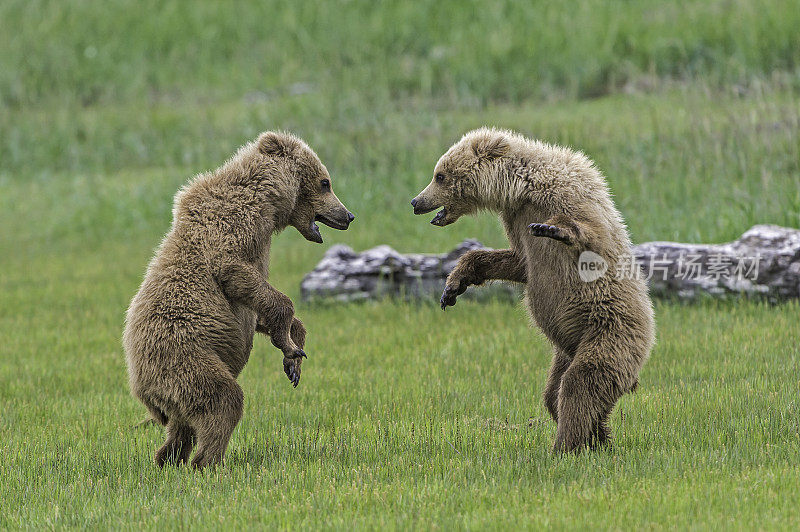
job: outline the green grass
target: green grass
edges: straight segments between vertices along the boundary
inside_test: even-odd
[[[493,4],[454,2],[375,4],[371,2],[192,4],[5,1],[0,7],[0,457],[0,528],[234,527],[439,528],[704,528],[789,529],[800,527],[800,353],[799,304],[772,306],[752,301],[657,304],[658,342],[635,395],[624,397],[614,414],[615,450],[558,459],[549,452],[555,429],[540,400],[550,357],[548,344],[530,325],[521,305],[464,301],[444,314],[431,302],[310,306],[299,302],[299,281],[333,242],[361,249],[386,242],[401,251],[445,251],[467,236],[503,247],[501,226],[486,215],[441,230],[412,215],[407,201],[427,183],[438,156],[466,130],[488,123],[585,150],[605,172],[635,240],[726,241],[759,222],[800,227],[800,32],[800,13],[790,1],[635,2],[582,0],[569,9],[551,2]],[[309,358],[296,391],[284,379],[279,353],[261,337],[240,380],[246,396],[245,414],[232,439],[224,469],[203,473],[152,466],[152,454],[163,438],[158,427],[131,428],[146,412],[129,394],[120,340],[123,316],[154,247],[169,226],[172,194],[192,174],[215,167],[261,130],[287,128],[308,139],[331,171],[338,196],[359,216],[348,233],[323,229],[326,245],[314,246],[289,229],[274,241],[270,280],[292,297],[309,330]]]
[[[441,102],[516,100],[532,97],[597,96],[654,77],[689,78],[699,74],[720,83],[746,83],[756,77],[798,68],[800,14],[793,0],[735,0],[696,2],[645,0],[583,0],[564,6],[556,2],[502,1],[488,4],[479,0],[414,3],[399,2],[378,6],[370,0],[295,3],[288,0],[257,2],[196,3],[119,0],[105,2],[79,1],[13,0],[0,7],[3,30],[0,44],[7,53],[0,57],[0,88],[4,103],[14,107],[44,101],[90,104],[136,98],[176,101],[247,95],[266,98],[286,92],[321,91],[329,102],[341,101],[345,105],[376,104],[393,97]]]

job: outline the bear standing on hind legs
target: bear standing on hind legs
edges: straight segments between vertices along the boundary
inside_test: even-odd
[[[301,139],[285,133],[268,132],[243,147],[218,170],[199,175],[175,195],[172,226],[151,261],[140,288],[129,306],[123,338],[132,393],[147,407],[154,419],[167,427],[167,439],[155,456],[156,464],[187,461],[196,443],[197,449],[191,465],[198,468],[221,463],[231,435],[243,412],[243,392],[235,380],[248,360],[255,331],[270,336],[273,345],[282,351],[284,372],[295,387],[299,382],[306,330],[295,316],[292,301],[266,281],[272,235],[292,225],[310,242],[323,242],[316,221],[344,231],[354,218],[332,191],[330,174],[314,152]]]
[[[639,372],[654,344],[654,322],[652,306],[645,282],[636,276],[618,276],[622,261],[631,259],[631,243],[623,220],[613,203],[603,175],[583,153],[525,138],[513,132],[484,128],[468,133],[439,159],[432,182],[411,202],[416,215],[442,208],[430,223],[439,226],[449,225],[463,215],[486,209],[500,214],[511,247],[506,250],[472,250],[463,256],[449,276],[441,300],[442,309],[456,304],[456,298],[470,286],[493,280],[511,281],[526,284],[526,301],[531,315],[555,348],[543,399],[558,428],[553,450],[563,452],[610,443],[609,415],[620,396],[637,388]],[[578,269],[583,251],[599,255],[609,268],[601,277],[583,282]]]

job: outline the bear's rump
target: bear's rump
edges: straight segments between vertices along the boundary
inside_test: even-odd
[[[255,313],[245,308],[232,305],[220,294],[212,290],[194,294],[192,298],[181,300],[178,305],[173,297],[160,297],[151,291],[137,295],[129,312],[124,337],[124,342],[132,386],[148,387],[157,375],[177,375],[191,366],[196,357],[209,357],[224,365],[233,376],[237,376],[249,357],[255,326]]]
[[[188,419],[202,410],[204,406],[212,403],[217,392],[225,389],[234,378],[227,367],[214,352],[194,351],[174,358],[168,366],[160,368],[143,368],[136,377],[131,374],[131,387],[133,392],[154,414],[163,413],[167,418]]]

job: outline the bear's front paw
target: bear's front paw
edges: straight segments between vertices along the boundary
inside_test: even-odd
[[[285,357],[283,360],[284,371],[287,377],[295,388],[296,388],[299,383],[301,371],[302,360],[305,354],[294,358]]]
[[[308,358],[307,355],[303,349],[295,346],[293,342],[289,347],[286,347],[282,349],[285,358],[290,359]]]
[[[568,234],[561,228],[552,225],[539,223],[533,223],[528,226],[529,231],[533,236],[550,238],[570,245],[572,242]]]
[[[464,282],[460,282],[453,285],[449,284],[446,286],[440,300],[440,305],[443,311],[449,306],[454,306],[456,303],[457,297],[465,292],[468,284]]]

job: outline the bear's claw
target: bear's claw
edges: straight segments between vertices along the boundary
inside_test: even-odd
[[[456,296],[453,294],[448,294],[446,290],[440,298],[440,305],[443,312],[449,306],[454,306],[456,302]]]
[[[284,359],[284,371],[290,381],[295,388],[298,386],[300,378],[300,369],[298,365],[295,361],[295,359]]]
[[[446,286],[440,299],[440,305],[443,311],[449,306],[455,306],[458,296],[462,294],[466,291],[466,287],[465,283],[460,283],[456,289],[450,285]]]
[[[528,226],[529,231],[533,236],[550,238],[559,241],[566,243],[570,243],[570,239],[561,228],[552,225],[539,223],[533,223]]]

